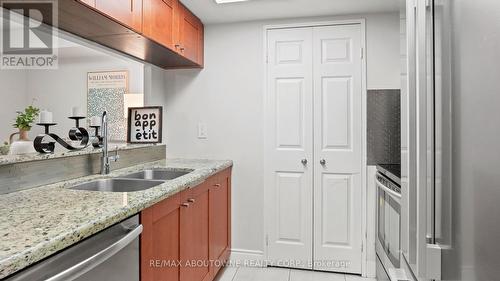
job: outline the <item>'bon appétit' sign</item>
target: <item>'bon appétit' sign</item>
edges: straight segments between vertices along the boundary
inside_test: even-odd
[[[161,106],[152,107],[128,108],[128,124],[127,143],[162,143],[162,110],[163,110]]]

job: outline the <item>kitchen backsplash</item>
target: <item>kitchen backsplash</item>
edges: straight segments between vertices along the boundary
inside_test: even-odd
[[[401,160],[400,140],[401,138],[401,118],[400,89],[384,89],[380,90],[367,90],[367,165],[374,165],[378,163],[387,164],[400,164]]]
[[[101,168],[101,159],[102,155],[101,150],[84,150],[86,151],[73,152],[50,155],[44,155],[36,154],[20,156],[12,160],[19,160],[11,162],[9,157],[0,160],[0,194],[4,194],[62,181],[99,173]],[[166,145],[126,145],[119,148],[120,161],[111,163],[111,169],[113,170],[154,161],[165,159],[166,155]],[[109,153],[115,154],[112,146]]]

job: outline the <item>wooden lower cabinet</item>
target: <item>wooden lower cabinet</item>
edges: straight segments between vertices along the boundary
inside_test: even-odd
[[[230,240],[231,218],[231,204],[230,200],[231,196],[230,191],[231,177],[230,179],[231,171],[228,169],[212,177],[209,182],[210,186],[209,195],[209,229],[210,260],[212,261],[211,274],[213,278],[223,265],[229,258],[231,242]]]
[[[192,189],[188,190],[182,194],[181,216],[180,256],[181,260],[180,277],[180,281],[206,281],[210,279],[209,248],[209,188],[208,184],[204,183]]]
[[[140,241],[141,253],[141,280],[172,281],[179,281],[179,269],[178,262],[180,259],[180,234],[181,194],[177,194],[141,212],[140,219],[143,226],[143,230]]]
[[[203,183],[164,200],[141,212],[141,223],[144,228],[141,238],[141,281],[212,281],[224,263],[228,260],[231,242],[230,233],[231,169],[229,168],[209,178]]]

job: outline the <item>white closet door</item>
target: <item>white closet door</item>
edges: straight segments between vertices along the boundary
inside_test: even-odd
[[[315,162],[314,183],[314,269],[320,270],[356,273],[361,273],[361,246],[362,174],[362,66],[361,25],[356,24],[321,27],[313,28],[314,102],[314,154]]]
[[[268,259],[275,261],[295,260],[303,262],[299,264],[277,264],[278,266],[307,268],[311,268],[312,254],[312,244],[313,176],[312,171],[313,137],[312,64],[312,28],[297,28],[295,29],[280,29],[268,31],[268,78],[266,130],[266,156],[268,167],[265,172],[266,190],[266,213],[268,233]]]

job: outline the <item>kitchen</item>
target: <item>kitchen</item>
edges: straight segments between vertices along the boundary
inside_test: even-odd
[[[130,0],[130,6],[114,0],[59,0],[24,6],[22,1],[2,1],[2,63],[0,71],[3,102],[0,106],[0,135],[4,144],[0,149],[0,277],[8,280],[375,280],[497,280],[498,248],[492,240],[500,232],[493,222],[498,211],[496,197],[498,153],[494,146],[500,140],[492,121],[498,119],[496,87],[500,6],[492,1],[411,1],[389,0],[370,1],[324,0],[259,0],[237,1],[209,0]],[[40,58],[38,65],[18,64],[23,58]]]

